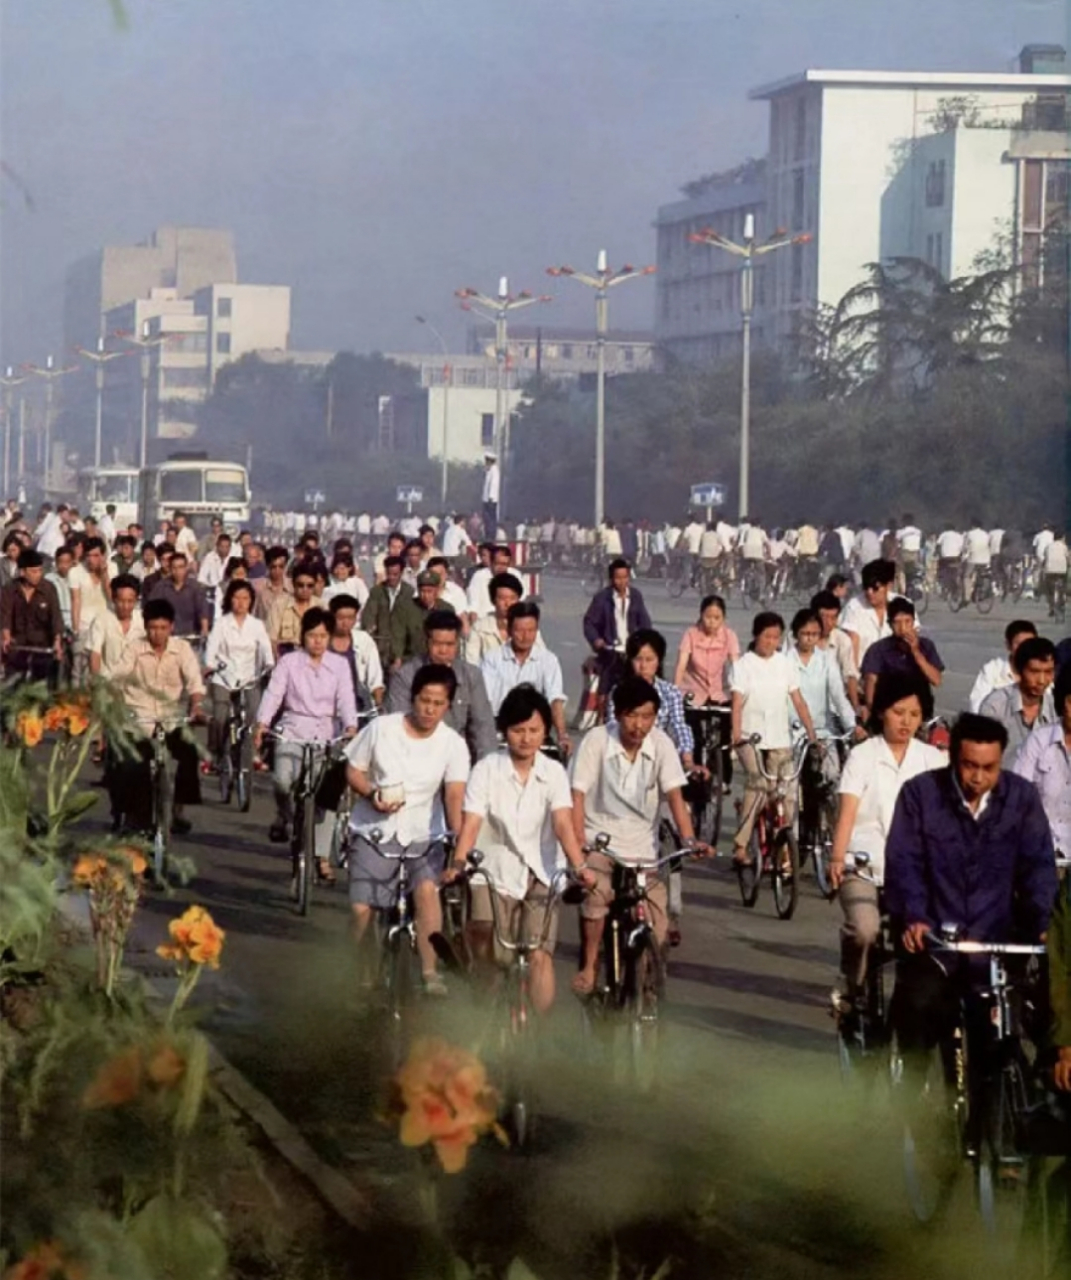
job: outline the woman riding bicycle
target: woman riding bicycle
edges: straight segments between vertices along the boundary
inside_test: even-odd
[[[412,682],[410,711],[377,717],[347,749],[349,786],[356,792],[350,826],[357,837],[350,861],[350,895],[358,944],[363,940],[374,910],[387,910],[393,905],[400,855],[407,858],[414,903],[417,943],[426,994],[445,995],[445,987],[436,970],[436,955],[430,939],[443,928],[438,885],[443,869],[445,836],[461,828],[463,799],[470,770],[469,751],[464,739],[444,722],[456,692],[457,678],[452,667],[431,663],[418,670]]]
[[[209,747],[218,768],[226,745],[227,725],[231,708],[231,691],[241,688],[248,725],[255,725],[260,697],[262,677],[274,666],[274,655],[264,623],[252,615],[255,599],[254,587],[245,579],[232,579],[226,587],[220,612],[210,632],[205,651],[204,664],[209,683],[212,713],[209,728]]]
[[[748,848],[755,819],[766,801],[768,788],[757,753],[762,751],[767,772],[778,778],[792,776],[793,758],[790,710],[794,710],[810,741],[816,740],[809,708],[801,693],[799,679],[788,656],[781,651],[785,623],[777,612],[761,612],[755,617],[752,629],[753,639],[748,652],[734,665],[732,675],[732,742],[737,745],[738,757],[747,774],[740,824],[734,836],[734,862],[747,866],[753,861]],[[786,802],[786,819],[791,822],[795,801],[790,797]],[[741,740],[758,737],[757,744]]]
[[[799,684],[799,689],[810,711],[816,737],[822,739],[831,737],[835,733],[847,733],[856,723],[855,713],[848,698],[836,658],[831,650],[818,647],[822,636],[822,623],[816,611],[801,608],[792,619],[791,627],[794,643],[788,655]]]
[[[543,927],[552,877],[568,862],[588,888],[595,886],[595,876],[584,868],[584,856],[573,825],[572,795],[565,768],[541,752],[553,724],[548,700],[530,685],[520,684],[506,695],[495,722],[505,739],[506,750],[482,758],[474,767],[465,790],[463,816],[452,867],[443,876],[448,883],[464,869],[469,854],[478,845],[485,858],[480,868],[486,877],[473,881],[469,934],[474,953],[485,962],[492,954],[494,914],[491,896],[493,892],[510,941],[538,937]],[[548,1012],[555,997],[553,958],[557,935],[558,903],[553,904],[543,945],[531,956],[531,992],[534,1009],[541,1014]]]
[[[253,745],[258,751],[269,725],[281,711],[278,729],[282,740],[276,743],[274,765],[276,816],[268,835],[273,843],[287,843],[294,815],[293,790],[301,775],[303,751],[301,743],[330,741],[340,733],[351,736],[356,732],[357,712],[350,672],[344,658],[328,651],[334,620],[328,610],[312,605],[301,615],[301,648],[283,656],[274,670],[259,710]],[[318,876],[326,882],[335,879],[329,863],[333,826],[326,814],[318,811],[315,838]]]
[[[723,597],[709,594],[701,602],[698,622],[687,629],[681,639],[673,682],[683,693],[691,695],[694,708],[717,707],[721,717],[722,781],[727,790],[732,778],[731,749],[731,706],[727,678],[732,665],[740,656],[740,646],[736,635],[726,624],[726,606]],[[691,717],[686,709],[686,718],[694,730],[698,717]]]
[[[885,844],[899,792],[907,780],[928,770],[944,768],[948,762],[944,753],[916,738],[917,731],[933,712],[933,696],[929,684],[920,676],[892,674],[878,677],[871,714],[873,737],[853,750],[847,759],[839,787],[840,800],[829,869],[830,886],[838,892],[844,920],[841,932],[842,968],[849,998],[854,999],[865,979],[868,951],[877,941],[880,925],[879,890],[884,878]],[[869,854],[866,877],[845,875],[848,852]]]
[[[661,700],[655,725],[672,739],[677,749],[686,773],[697,769],[694,759],[694,736],[686,718],[683,696],[679,689],[661,677],[666,653],[666,639],[657,631],[645,628],[633,632],[626,641],[625,654],[628,671],[655,686]],[[606,722],[608,726],[617,723],[612,701],[608,707]]]

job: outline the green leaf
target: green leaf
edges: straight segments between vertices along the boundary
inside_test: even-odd
[[[65,825],[71,824],[98,802],[98,793],[90,791],[83,791],[70,794],[65,801],[59,815],[60,821]]]
[[[227,1256],[225,1244],[219,1232],[204,1210],[186,1201],[159,1195],[148,1202],[132,1220],[128,1228],[128,1235],[139,1247],[152,1274],[172,1280],[220,1280],[226,1274]]]

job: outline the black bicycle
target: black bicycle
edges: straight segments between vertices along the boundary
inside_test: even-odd
[[[228,690],[230,705],[224,732],[224,740],[217,762],[221,800],[223,804],[229,804],[233,794],[242,813],[248,812],[251,805],[254,750],[252,737],[253,723],[247,711],[247,692],[261,684],[259,679]]]
[[[988,981],[961,997],[953,1026],[926,1063],[925,1074],[914,1080],[894,1039],[889,1062],[893,1083],[903,1089],[903,1163],[908,1200],[918,1221],[929,1222],[943,1211],[964,1168],[971,1170],[976,1205],[986,1230],[995,1239],[1018,1248],[1025,1222],[1028,1156],[1022,1145],[1024,1121],[1035,1095],[1036,1083],[1027,1048],[1023,1015],[1025,976],[1010,978],[1008,961],[1043,964],[1046,951],[1043,945],[982,943],[963,939],[957,925],[945,925],[931,944],[931,961],[944,967],[946,958],[982,958],[988,963]]]
[[[720,834],[724,792],[722,730],[726,709],[714,703],[698,706],[693,705],[690,695],[685,700],[686,719],[693,732],[694,744],[693,758],[696,764],[706,769],[709,776],[698,774],[691,776],[687,791],[696,840],[714,846]]]
[[[292,879],[292,894],[299,914],[305,916],[310,911],[316,866],[315,842],[317,819],[316,797],[328,769],[332,763],[332,751],[339,744],[350,739],[341,737],[327,741],[286,739],[282,734],[273,733],[273,737],[281,744],[301,747],[301,762],[298,777],[293,787],[294,810],[293,832],[291,837]]]
[[[837,989],[831,995],[831,1013],[836,1022],[838,1058],[842,1079],[848,1083],[862,1080],[871,1085],[887,1074],[890,1042],[889,1007],[892,989],[895,955],[889,930],[889,922],[879,890],[880,929],[877,941],[869,950],[863,983],[853,1000]],[[845,876],[855,876],[870,883],[875,883],[869,853],[857,852],[847,855],[850,863],[845,869]]]
[[[800,865],[804,867],[810,857],[819,892],[828,900],[832,895],[828,869],[831,858],[837,815],[837,791],[841,769],[841,752],[855,734],[854,727],[846,733],[810,744],[800,777],[800,803],[798,835]]]
[[[600,959],[600,974],[592,991],[581,998],[585,1032],[591,1039],[599,1038],[612,1052],[620,1031],[627,1037],[627,1065],[630,1082],[642,1092],[651,1092],[657,1084],[661,1034],[661,1006],[664,998],[666,974],[666,952],[655,936],[648,893],[650,878],[678,858],[691,852],[686,845],[681,852],[640,865],[622,860],[611,850],[608,836],[604,834],[596,838],[595,849],[613,863],[612,883],[614,896],[607,918]]]

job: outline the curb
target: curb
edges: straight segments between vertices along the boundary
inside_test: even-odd
[[[367,1229],[372,1217],[371,1207],[365,1196],[340,1172],[323,1161],[300,1132],[219,1050],[207,1034],[210,1071],[214,1082],[228,1102],[260,1131],[269,1145],[309,1183],[329,1208],[349,1226],[358,1229]],[[57,899],[59,912],[82,932],[90,932],[87,901],[84,895],[61,892]],[[128,966],[122,973],[140,983],[153,1004],[167,1005],[169,998],[153,980]]]

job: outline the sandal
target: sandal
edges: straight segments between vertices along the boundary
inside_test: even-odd
[[[333,884],[336,882],[337,878],[328,860],[320,858],[316,860],[316,873],[318,882],[322,883]]]

